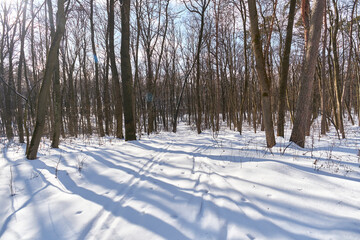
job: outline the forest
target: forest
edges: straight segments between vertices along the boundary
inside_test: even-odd
[[[228,127],[241,133],[244,122],[252,126],[254,131],[266,131],[266,141],[269,148],[275,144],[274,135],[284,136],[284,123],[290,120],[294,127],[290,140],[304,147],[304,135],[309,135],[314,118],[321,117],[321,133],[325,135],[331,124],[335,127],[340,137],[345,138],[344,120],[358,125],[360,101],[359,54],[360,27],[358,1],[317,1],[310,12],[310,1],[264,1],[258,2],[237,0],[231,1],[204,0],[174,1],[138,0],[129,2],[125,1],[36,0],[12,1],[2,0],[1,5],[0,73],[1,81],[1,123],[0,134],[10,140],[16,135],[21,143],[34,139],[28,151],[28,158],[36,158],[33,148],[43,135],[52,139],[52,147],[58,147],[61,138],[95,134],[101,137],[106,135],[131,140],[144,133],[149,134],[161,131],[177,131],[177,121],[186,121],[200,133],[205,129],[219,130],[220,123],[225,121]]]
[[[209,240],[270,239],[360,239],[360,5],[358,0],[64,0],[0,0],[0,196],[0,239],[204,239]]]

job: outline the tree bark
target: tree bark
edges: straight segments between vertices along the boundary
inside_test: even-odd
[[[307,125],[309,121],[310,115],[310,111],[309,106],[311,103],[311,98],[314,80],[314,76],[321,33],[322,22],[322,18],[324,13],[325,5],[326,0],[317,0],[314,4],[313,10],[313,14],[310,21],[310,25],[309,40],[307,45],[305,58],[303,63],[303,67],[300,78],[301,85],[296,110],[294,122],[294,126],[292,131],[290,140],[299,146],[304,148],[305,142],[305,136]]]
[[[321,123],[321,134],[325,136],[327,129],[327,122],[326,120],[328,115],[327,108],[327,102],[326,91],[327,87],[326,70],[326,53],[327,33],[326,14],[324,14],[324,33],[323,37],[322,56],[321,63],[322,67],[321,72],[321,82],[320,80],[322,93],[321,96],[321,108],[322,112]]]
[[[87,63],[86,59],[86,55],[87,45],[86,39],[84,39],[83,50],[83,62],[82,60],[83,67],[82,67],[84,78],[84,85],[85,103],[86,103],[85,108],[85,113],[87,125],[87,133],[88,135],[92,135],[91,115],[91,110],[90,105],[91,107],[90,97],[90,93],[89,91],[90,85],[86,68],[86,63]]]
[[[286,105],[286,101],[287,85],[289,66],[291,48],[292,38],[293,27],[295,15],[296,0],[291,0],[290,5],[288,19],[288,23],[286,33],[285,45],[282,59],[281,64],[280,81],[279,92],[278,109],[277,136],[285,137],[284,136],[285,113]]]
[[[63,35],[65,31],[65,23],[66,21],[64,9],[64,0],[58,0],[57,22],[57,26],[55,34],[52,40],[49,52],[47,57],[44,77],[39,94],[38,99],[37,109],[36,122],[34,131],[27,154],[27,159],[31,160],[37,158],[37,153],[41,138],[45,125],[46,112],[48,105],[47,103],[49,98],[50,89],[52,76],[54,71],[56,67],[56,59],[58,56],[58,51],[60,46],[60,42]]]
[[[190,3],[190,7],[185,3],[186,8],[191,12],[194,13],[198,14],[200,17],[200,27],[197,45],[197,49],[195,61],[196,61],[196,66],[195,87],[196,109],[197,110],[196,119],[197,134],[201,134],[202,112],[201,100],[200,81],[201,74],[200,70],[201,64],[200,57],[203,39],[204,30],[205,22],[205,13],[209,5],[210,1],[211,0],[203,0],[195,3],[198,7],[194,6],[193,2],[191,0]]]
[[[114,17],[114,6],[115,0],[110,0],[109,9],[109,17],[108,21],[109,29],[109,53],[111,66],[112,78],[113,85],[114,89],[113,94],[114,92],[115,106],[116,131],[116,134],[115,132],[116,137],[121,139],[124,138],[123,133],[123,118],[122,97],[120,83],[119,76],[116,64],[115,50],[114,39],[114,28],[115,24]]]
[[[301,14],[303,22],[304,30],[305,48],[306,49],[307,49],[307,45],[309,40],[310,22],[310,4],[309,0],[301,0]]]
[[[256,0],[249,0],[248,3],[250,22],[251,33],[252,41],[252,46],[254,51],[256,62],[256,69],[257,71],[261,89],[261,95],[262,111],[265,129],[267,147],[270,148],[276,144],[275,139],[273,126],[271,104],[271,90],[270,92],[271,84],[266,73],[264,55],[263,55],[261,39],[259,28],[257,11],[256,6]]]
[[[54,116],[54,121],[52,139],[51,147],[54,148],[59,148],[61,129],[61,97],[60,80],[59,59],[59,50],[58,50],[55,69],[53,77],[53,94]],[[48,8],[50,25],[51,37],[53,38],[55,35],[55,24],[53,18],[53,11],[52,4],[51,0],[48,0]]]
[[[353,85],[353,79],[351,76],[352,71],[353,67],[352,63],[353,53],[353,44],[354,46],[353,39],[353,32],[354,16],[356,5],[357,7],[358,0],[354,0],[354,1],[351,13],[350,28],[349,34],[350,38],[349,40],[350,42],[348,58],[347,65],[348,65],[345,78],[344,81],[341,99],[342,104],[346,104],[345,105],[348,111],[349,117],[353,126],[355,123],[351,115],[351,91],[350,86]]]
[[[123,85],[123,104],[125,123],[125,141],[136,140],[136,132],[134,114],[134,99],[133,86],[131,66],[130,51],[130,0],[122,0],[121,5],[121,31],[122,35],[121,44],[121,73]]]
[[[90,20],[91,38],[92,48],[95,66],[95,89],[96,107],[96,111],[98,128],[99,136],[101,137],[105,136],[104,128],[103,123],[103,118],[104,120],[103,114],[102,103],[100,91],[99,80],[99,72],[98,59],[96,51],[95,40],[94,20],[93,18],[94,12],[94,8],[93,3],[94,5],[94,0],[90,0]]]
[[[248,97],[249,81],[250,78],[248,54],[247,51],[248,47],[247,36],[247,28],[246,23],[247,21],[246,6],[244,1],[240,1],[240,3],[238,9],[240,10],[243,25],[244,37],[243,41],[244,51],[244,67],[245,71],[244,82],[244,89],[241,98],[239,118],[238,129],[239,133],[242,134],[242,131],[243,117],[245,113],[245,103]]]
[[[28,0],[24,0],[23,16],[22,27],[20,35],[21,41],[19,63],[18,67],[17,86],[17,92],[21,94],[22,94],[22,71],[23,61],[25,57],[24,45],[25,41],[26,29],[26,20],[27,8]],[[17,104],[17,121],[19,137],[19,141],[20,143],[24,143],[24,138],[23,117],[23,106],[22,102],[23,100],[18,96],[16,96]]]
[[[5,119],[5,127],[7,139],[13,142],[14,134],[12,126],[12,113],[11,109],[12,101],[11,96],[12,98],[12,85],[13,80],[11,80],[12,76],[12,75],[9,78],[7,84],[3,78],[4,87],[5,101],[5,115],[4,113]],[[0,46],[2,50],[1,52],[0,67],[0,77],[4,78],[3,75],[5,71],[4,70],[4,61],[6,57],[6,55],[3,50],[5,47],[5,39],[8,46],[8,53],[6,54],[12,55],[12,51],[13,51],[9,46],[9,41],[10,35],[8,23],[5,18],[2,22],[2,27],[3,31],[1,41],[1,46]],[[12,56],[10,56],[9,59],[9,69],[10,71],[10,69],[12,62]],[[8,9],[4,8],[4,14],[7,14],[7,10]],[[10,75],[11,74],[13,73],[9,71]]]
[[[342,138],[345,138],[345,134],[344,130],[342,112],[343,111],[341,99],[341,84],[340,86],[341,80],[340,69],[337,42],[337,36],[339,28],[339,15],[337,5],[337,1],[333,0],[335,19],[334,20],[334,26],[332,26],[331,30],[332,46],[333,54],[334,76],[334,87],[335,95],[336,107],[335,111],[336,123],[337,127],[342,135]]]

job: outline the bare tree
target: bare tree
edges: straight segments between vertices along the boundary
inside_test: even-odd
[[[112,80],[114,88],[113,92],[115,100],[115,108],[116,130],[116,134],[115,134],[117,138],[123,138],[123,121],[122,96],[121,92],[119,76],[116,64],[115,48],[114,39],[115,32],[114,29],[115,24],[114,15],[115,0],[110,0],[109,3],[109,15],[108,19],[109,41],[109,52],[110,60],[111,64]]]
[[[96,108],[97,122],[99,134],[101,136],[105,136],[104,128],[103,123],[103,113],[101,96],[100,92],[99,79],[99,62],[96,49],[95,37],[94,20],[94,0],[90,0],[90,20],[91,38],[92,52],[93,52],[95,71],[95,88]]]
[[[52,145],[51,143],[52,148],[58,148],[59,146],[60,141],[61,125],[61,92],[60,79],[59,58],[59,50],[58,50],[55,69],[53,77],[53,101],[54,122],[52,140]],[[53,1],[49,0],[47,1],[48,5],[49,19],[50,25],[51,37],[54,38],[55,34],[55,24],[53,18],[53,13],[52,2]]]
[[[333,59],[334,81],[334,86],[336,106],[335,113],[336,125],[337,127],[340,131],[342,135],[342,138],[345,138],[345,135],[343,123],[343,116],[342,118],[343,111],[341,99],[341,79],[340,68],[338,48],[337,43],[338,39],[337,38],[340,25],[339,20],[338,4],[336,0],[332,0],[333,5],[334,9],[334,16],[330,19],[332,24],[331,29],[331,39],[333,55]]]
[[[14,87],[12,72],[12,60],[14,40],[16,33],[16,28],[17,24],[10,26],[8,17],[10,9],[11,8],[4,3],[1,6],[3,13],[1,20],[3,30],[0,45],[1,49],[0,62],[0,73],[1,81],[4,87],[4,101],[5,103],[4,118],[6,134],[8,140],[12,141],[14,137],[14,134],[12,126],[12,115],[11,106],[13,101],[12,99]],[[8,81],[4,80],[5,66],[5,58],[9,56],[9,74]],[[3,50],[7,47],[6,51]]]
[[[21,45],[20,48],[20,54],[18,67],[17,86],[17,92],[21,94],[22,94],[22,75],[23,69],[22,69],[24,61],[25,55],[24,46],[25,42],[26,28],[26,22],[27,10],[28,0],[24,0],[23,13],[23,17],[20,36]],[[23,117],[23,99],[18,96],[16,97],[17,101],[17,121],[19,136],[19,141],[20,143],[24,143],[24,138]]]
[[[49,98],[50,89],[52,76],[54,71],[56,67],[56,58],[58,57],[58,53],[61,39],[65,31],[65,27],[66,19],[65,15],[64,4],[65,0],[58,0],[58,7],[56,21],[56,31],[52,39],[51,44],[48,55],[47,54],[46,66],[43,80],[39,94],[37,108],[36,123],[35,127],[29,147],[27,154],[27,159],[31,160],[36,159],[39,146],[42,134],[45,126],[45,122],[46,112],[48,105],[47,103]]]
[[[277,134],[279,136],[285,137],[284,136],[285,113],[287,87],[289,67],[290,55],[291,50],[292,36],[294,20],[295,16],[296,0],[291,0],[290,3],[288,18],[288,23],[286,31],[286,35],[285,44],[283,55],[281,63],[280,82],[279,90],[278,111]]]
[[[321,33],[322,21],[323,16],[325,7],[326,0],[317,0],[314,4],[312,15],[310,20],[310,24],[309,39],[306,45],[306,51],[305,58],[303,63],[303,67],[300,78],[301,84],[300,91],[297,103],[295,116],[293,129],[291,134],[290,141],[295,142],[299,147],[304,147],[305,143],[305,138],[307,125],[310,117],[310,110],[309,106],[311,103],[311,96],[313,87],[314,77],[315,70]]]
[[[121,44],[121,72],[123,87],[123,104],[125,123],[125,141],[136,140],[136,132],[134,114],[134,100],[133,85],[131,68],[130,49],[130,0],[122,0],[121,5],[121,31],[122,35]]]
[[[271,148],[276,144],[275,139],[273,126],[271,104],[271,84],[266,73],[264,56],[263,54],[260,33],[258,26],[258,18],[256,6],[256,0],[249,0],[248,3],[250,22],[251,23],[250,27],[251,29],[252,45],[255,56],[256,62],[256,68],[258,77],[260,81],[261,93],[261,99],[263,115],[266,137],[267,147]]]
[[[200,27],[197,45],[196,58],[195,57],[196,63],[196,67],[195,88],[196,106],[197,112],[196,121],[196,125],[198,134],[202,133],[201,132],[202,115],[201,100],[200,82],[201,72],[200,73],[201,61],[200,56],[203,43],[203,39],[205,22],[205,14],[208,7],[210,3],[210,0],[190,0],[188,5],[186,1],[184,1],[186,7],[189,11],[198,15],[199,15],[200,19]]]

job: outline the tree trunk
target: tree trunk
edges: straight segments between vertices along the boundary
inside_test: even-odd
[[[199,2],[196,2],[196,7],[191,1],[190,4],[191,8],[190,6],[189,8],[187,4],[185,4],[186,7],[190,12],[198,14],[200,18],[200,27],[197,45],[196,58],[195,57],[196,65],[195,87],[196,109],[196,125],[198,134],[202,133],[201,132],[202,114],[201,98],[200,83],[201,72],[200,71],[201,64],[200,57],[202,46],[204,30],[205,22],[205,14],[210,2],[210,0],[203,0]]]
[[[105,58],[106,56],[106,61],[103,68],[103,93],[104,105],[104,109],[105,135],[110,136],[111,127],[112,123],[111,118],[110,101],[109,84],[109,71],[110,65],[109,46],[108,42],[109,36],[109,30],[108,32],[107,30],[105,43],[106,53]]]
[[[347,65],[346,77],[344,80],[343,88],[342,93],[342,98],[341,102],[347,106],[350,119],[351,119],[353,126],[354,122],[351,116],[351,111],[350,104],[351,96],[350,91],[351,93],[350,86],[352,85],[353,81],[351,77],[352,68],[353,46],[354,45],[353,38],[353,33],[354,15],[356,6],[358,2],[358,0],[354,0],[354,1],[351,13],[350,24],[349,39],[350,43],[349,50]]]
[[[154,124],[155,116],[154,111],[155,111],[153,102],[154,100],[154,92],[155,88],[154,85],[154,81],[152,65],[152,52],[150,48],[150,43],[148,43],[146,47],[147,71],[147,75],[146,86],[147,90],[146,97],[148,117],[148,124],[147,131],[148,129],[148,134],[152,133],[154,130]]]
[[[244,51],[244,66],[245,70],[244,83],[244,89],[241,98],[239,118],[238,129],[239,133],[242,134],[242,131],[243,117],[245,113],[245,101],[246,101],[248,97],[249,81],[250,77],[248,56],[247,49],[248,49],[247,34],[247,28],[246,23],[247,21],[246,6],[244,1],[242,1],[241,0],[239,9],[241,13],[241,16],[243,24],[244,37],[243,41]]]
[[[130,51],[130,0],[123,0],[121,6],[121,31],[122,35],[121,44],[121,73],[123,85],[123,104],[125,123],[125,141],[136,140],[136,134],[134,114],[134,102],[133,104],[134,98],[133,87],[131,66]]]
[[[204,16],[206,9],[204,6],[203,9],[201,16],[201,22],[198,43],[197,47],[196,66],[196,79],[195,83],[196,95],[196,100],[197,112],[196,125],[198,134],[202,133],[201,132],[202,113],[201,106],[200,78],[200,56],[202,45],[203,34],[204,28],[205,16]]]
[[[99,72],[98,59],[96,51],[95,41],[94,22],[93,16],[94,14],[94,10],[93,3],[94,5],[94,0],[90,0],[90,20],[91,38],[92,48],[95,66],[95,90],[96,108],[97,122],[98,126],[99,136],[101,137],[105,136],[104,128],[103,123],[103,113],[101,96],[100,92],[99,79]]]
[[[89,82],[88,76],[86,68],[86,56],[87,46],[86,39],[84,39],[83,49],[82,72],[83,70],[84,80],[84,85],[85,103],[86,103],[85,108],[85,113],[87,125],[87,133],[88,135],[92,135],[91,115],[91,110],[90,106],[91,106],[90,98],[90,94],[89,89],[91,86]]]
[[[281,63],[280,81],[279,92],[278,109],[277,136],[285,137],[284,136],[285,113],[286,105],[287,82],[288,78],[289,64],[291,48],[293,26],[295,15],[296,4],[296,0],[291,0],[290,5],[288,19],[288,23],[286,33],[285,46],[283,56]]]
[[[60,42],[63,35],[65,31],[65,24],[66,20],[64,10],[64,0],[58,0],[57,23],[57,28],[54,36],[52,40],[49,52],[47,57],[46,64],[45,72],[38,98],[37,110],[36,123],[34,131],[29,148],[27,154],[27,159],[31,160],[37,158],[37,153],[41,138],[45,125],[46,112],[48,105],[47,103],[49,98],[50,89],[52,76],[54,71],[56,67],[56,59],[58,56],[58,51],[60,46]]]
[[[321,108],[322,112],[321,125],[321,134],[325,136],[327,129],[327,123],[326,118],[328,117],[327,108],[326,85],[327,81],[326,76],[326,51],[327,35],[327,31],[326,14],[324,14],[324,30],[323,43],[321,65],[322,65],[321,74],[321,82],[320,80],[322,93],[321,96]]]
[[[301,14],[303,22],[304,30],[305,48],[306,49],[307,49],[307,45],[309,41],[310,22],[310,4],[309,0],[301,0]]]
[[[114,28],[115,24],[114,19],[114,4],[115,0],[110,0],[109,11],[109,17],[108,21],[109,29],[109,53],[111,65],[112,79],[114,89],[113,94],[114,92],[115,106],[116,131],[116,137],[121,139],[124,138],[123,133],[123,120],[122,97],[120,83],[119,76],[116,64],[115,50],[114,41]]]
[[[28,0],[24,0],[23,16],[22,27],[20,35],[21,40],[20,53],[18,69],[17,84],[17,92],[22,95],[22,86],[21,88],[22,82],[22,71],[23,61],[25,57],[24,45],[25,41],[26,29],[26,20],[27,6]],[[23,117],[23,106],[22,102],[23,100],[18,96],[16,96],[17,102],[17,121],[19,137],[19,141],[20,143],[24,143],[24,138]]]
[[[290,140],[299,146],[304,148],[305,142],[305,135],[307,126],[310,116],[309,105],[311,104],[311,100],[314,78],[315,69],[316,65],[319,44],[321,33],[322,19],[324,12],[326,0],[318,0],[314,3],[313,14],[310,21],[310,26],[309,39],[306,50],[306,53],[300,78],[301,85],[296,110],[294,122],[294,126],[292,131]]]
[[[342,113],[343,109],[342,110],[341,93],[341,84],[340,86],[341,81],[339,60],[337,42],[337,35],[339,27],[339,15],[337,5],[337,1],[333,0],[334,9],[335,13],[334,26],[333,25],[331,30],[332,44],[333,56],[334,74],[334,88],[335,94],[336,108],[335,112],[336,122],[337,127],[342,135],[342,138],[345,138],[345,134],[344,130]]]
[[[5,80],[4,78],[3,80],[4,66],[4,58],[2,55],[0,61],[0,77],[2,78],[3,86],[4,84],[5,106],[4,112],[5,127],[7,139],[10,141],[13,141],[14,135],[12,126],[12,122],[11,118],[12,114],[11,109],[11,95],[12,97],[11,88],[11,84],[10,82],[6,83]],[[5,33],[5,28],[3,25],[4,31]],[[4,47],[3,43],[1,47]],[[2,39],[3,41],[5,37]],[[5,34],[3,35],[4,37],[5,35]]]
[[[275,139],[273,126],[271,104],[271,98],[270,93],[271,95],[270,87],[271,89],[271,84],[268,78],[265,67],[265,62],[263,53],[262,48],[261,38],[258,26],[259,26],[258,22],[258,18],[256,6],[256,0],[249,0],[248,2],[250,22],[251,33],[252,41],[252,46],[254,51],[256,62],[256,69],[257,71],[261,89],[261,94],[262,110],[266,137],[267,147],[270,148],[276,144]]]
[[[53,94],[54,116],[54,121],[52,139],[51,147],[54,148],[59,148],[61,129],[61,96],[60,81],[59,60],[59,51],[58,51],[56,59],[56,64],[54,73],[53,78]],[[47,0],[48,4],[48,9],[50,25],[51,37],[54,38],[55,34],[55,24],[53,18],[53,11],[52,4],[51,0]]]

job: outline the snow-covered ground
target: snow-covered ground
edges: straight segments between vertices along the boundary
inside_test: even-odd
[[[278,144],[270,151],[266,148],[264,133],[244,132],[242,136],[231,130],[222,130],[217,136],[208,131],[199,135],[190,130],[188,126],[181,125],[178,134],[163,133],[142,137],[140,141],[129,142],[108,138],[67,139],[63,141],[60,149],[51,149],[47,140],[41,143],[38,160],[28,161],[24,156],[24,145],[1,143],[0,168],[0,239],[137,239],[141,240],[160,239],[339,239],[360,239],[360,127],[347,126],[347,139],[339,141],[335,134],[320,139],[317,131],[307,139],[307,148],[301,149],[287,142],[289,131],[285,139],[277,138]]]

